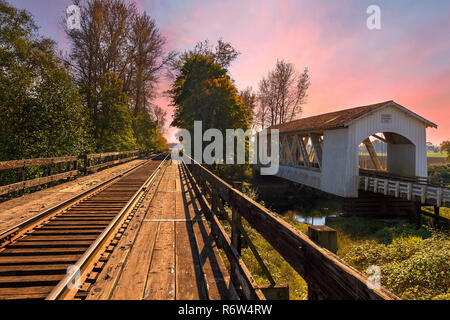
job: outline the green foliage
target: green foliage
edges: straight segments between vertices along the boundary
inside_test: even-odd
[[[449,162],[450,162],[450,141],[448,140],[441,142],[441,152],[443,151],[447,153],[447,156],[446,161]]]
[[[439,233],[433,233],[431,237],[424,239],[418,236],[409,236],[394,238],[392,242],[388,244],[381,244],[374,240],[365,241],[361,244],[353,247],[343,259],[363,272],[371,265],[378,265],[381,269],[381,284],[395,293],[405,299],[449,299],[450,295],[450,239],[447,234]]]
[[[166,150],[168,147],[166,139],[163,137],[161,132],[157,124],[150,116],[147,112],[141,112],[136,115],[133,120],[133,128],[139,150],[146,152],[160,152]]]
[[[98,112],[94,117],[94,122],[96,126],[97,133],[96,135],[97,151],[121,151],[132,150],[137,147],[132,125],[132,112],[127,108],[128,98],[126,94],[122,91],[123,83],[117,77],[115,73],[107,73],[102,78],[100,82],[101,91],[98,95]]]
[[[428,166],[428,176],[434,180],[440,181],[441,179],[445,184],[449,185],[450,183],[450,164],[435,164],[437,165],[432,165]]]
[[[145,152],[149,152],[153,150],[154,146],[154,141],[152,141],[152,137],[153,137],[157,128],[157,124],[151,119],[150,115],[146,112],[139,112],[133,119],[133,127],[134,135],[136,138],[137,145],[139,149]],[[148,133],[152,133],[151,135]]]
[[[204,129],[215,128],[220,130],[241,128],[246,130],[250,127],[251,119],[251,114],[244,104],[231,80],[227,74],[227,70],[218,64],[214,62],[212,58],[196,53],[191,53],[184,56],[182,65],[178,76],[169,91],[175,110],[174,119],[171,125],[191,130],[195,120],[202,120]]]
[[[10,6],[4,1],[0,1],[0,111],[2,122],[0,129],[0,160],[57,156],[82,153],[91,149],[90,130],[91,126],[88,116],[81,105],[80,97],[68,74],[54,54],[54,44],[51,40],[39,37],[36,33],[37,29],[31,17],[27,12],[18,10]]]

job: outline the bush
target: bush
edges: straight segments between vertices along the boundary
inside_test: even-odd
[[[378,265],[381,269],[381,279],[382,285],[404,299],[450,299],[450,238],[446,234],[434,232],[429,238],[425,239],[416,235],[403,236],[394,238],[390,244],[386,244],[380,243],[374,240],[365,241],[361,244],[351,248],[343,259],[364,273],[369,265]]]

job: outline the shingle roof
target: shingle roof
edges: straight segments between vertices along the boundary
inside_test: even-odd
[[[391,104],[400,108],[424,122],[429,126],[437,127],[435,124],[421,117],[409,110],[397,104],[392,100],[370,105],[362,106],[328,113],[304,118],[281,124],[269,127],[268,130],[275,129],[279,129],[280,133],[284,132],[303,131],[328,130],[346,127],[350,122],[359,118],[386,105],[391,105]]]

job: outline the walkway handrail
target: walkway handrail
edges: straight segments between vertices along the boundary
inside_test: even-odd
[[[393,174],[389,172],[385,171],[381,171],[372,169],[365,169],[359,168],[359,175],[381,178],[393,179],[402,181],[428,185],[438,187],[445,187],[443,179],[431,178],[432,177],[405,176]]]
[[[404,198],[408,200],[413,200],[418,201],[424,205],[434,205],[438,207],[444,206],[449,208],[450,204],[450,188],[427,183],[413,178],[403,177],[377,172],[364,170],[360,170],[358,185],[359,189],[376,193],[393,196],[397,198]]]
[[[237,190],[197,162],[193,160],[187,166],[196,180],[208,185],[217,195],[242,217],[246,219],[250,226],[260,233],[271,245],[308,283],[322,299],[359,299],[390,300],[399,298],[382,287],[371,289],[368,285],[368,278],[342,260],[338,256],[314,243],[309,237],[298,230],[261,205]]]
[[[140,150],[131,150],[133,151],[114,152],[95,154],[89,154],[82,156],[70,156],[47,158],[25,159],[20,160],[0,161],[0,171],[18,169],[17,177],[14,183],[6,185],[0,186],[0,196],[18,191],[21,196],[25,189],[38,186],[49,183],[66,179],[75,178],[83,173],[87,174],[93,171],[119,164],[139,158]],[[25,168],[34,166],[47,166],[44,171],[44,176],[26,180],[25,174]],[[79,170],[79,161],[84,161],[84,167],[82,171]],[[91,165],[93,161],[97,161],[95,164]]]

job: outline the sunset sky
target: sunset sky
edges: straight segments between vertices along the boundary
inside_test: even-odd
[[[167,39],[167,50],[182,50],[190,48],[198,41],[207,39],[214,43],[220,38],[231,43],[241,54],[229,70],[239,90],[251,85],[256,90],[259,81],[275,64],[277,59],[284,59],[295,64],[298,69],[309,68],[311,79],[308,102],[304,107],[303,117],[360,105],[365,105],[392,99],[438,125],[438,129],[428,129],[427,139],[435,144],[450,137],[450,1],[409,1],[403,0],[367,1],[303,0],[281,1],[243,0],[200,1],[172,0],[138,0],[139,9],[147,11],[156,21],[161,32]],[[13,6],[26,9],[33,14],[42,34],[56,40],[61,50],[67,51],[69,47],[60,23],[65,15],[66,7],[73,3],[69,0],[8,0]],[[381,30],[369,30],[366,25],[368,5],[377,4],[381,9]],[[166,98],[161,97],[155,102],[168,110],[171,118],[171,111]],[[169,87],[168,80],[163,80],[160,85],[161,92]],[[173,128],[167,131],[167,138],[173,142]]]

